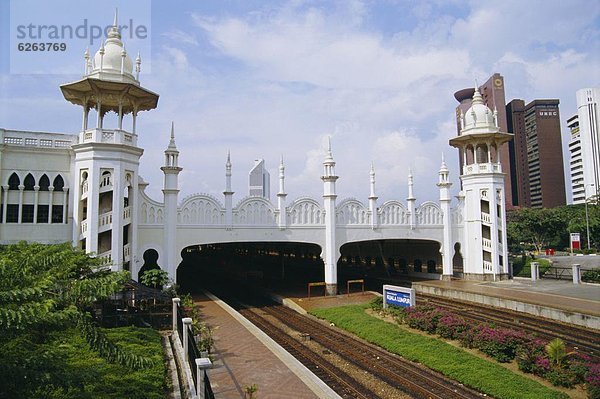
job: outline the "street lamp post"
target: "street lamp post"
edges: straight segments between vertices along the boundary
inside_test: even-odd
[[[587,246],[589,251],[591,246],[590,243],[589,222],[588,207],[588,202],[587,204],[588,199],[587,194],[587,190],[584,189],[585,199],[585,208],[586,224],[586,228]],[[589,184],[589,186],[594,187],[594,184]]]

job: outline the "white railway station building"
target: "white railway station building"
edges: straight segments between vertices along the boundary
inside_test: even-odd
[[[331,144],[324,154],[321,198],[300,198],[288,200],[285,184],[285,167],[282,159],[279,166],[278,187],[275,204],[268,199],[268,187],[260,187],[260,178],[269,179],[254,170],[254,195],[239,199],[234,205],[234,189],[231,185],[232,164],[228,155],[224,169],[224,189],[222,198],[201,194],[180,198],[178,176],[184,166],[179,164],[174,129],[165,137],[163,198],[153,200],[145,192],[147,184],[138,173],[143,150],[137,146],[136,120],[141,112],[157,108],[158,95],[142,86],[139,78],[141,61],[139,57],[133,62],[123,46],[119,32],[115,25],[96,55],[85,54],[85,74],[80,80],[60,86],[66,101],[82,107],[81,132],[77,135],[0,129],[0,157],[1,203],[0,243],[7,244],[23,240],[47,243],[68,242],[95,255],[114,270],[129,270],[136,279],[147,250],[155,250],[159,257],[158,262],[174,280],[185,248],[204,244],[246,242],[291,242],[316,244],[320,247],[328,293],[337,291],[337,269],[343,245],[360,242],[395,240],[410,264],[416,259],[428,259],[440,272],[433,276],[414,266],[412,274],[447,279],[454,275],[469,279],[503,279],[509,275],[506,239],[506,218],[504,206],[504,174],[501,169],[499,147],[513,136],[499,131],[495,113],[484,105],[480,92],[475,91],[472,107],[461,117],[462,133],[449,141],[451,145],[463,150],[462,190],[456,190],[453,207],[449,171],[442,159],[438,179],[439,199],[418,203],[413,194],[413,178],[409,176],[408,199],[380,202],[377,197],[374,169],[370,171],[370,195],[364,202],[357,199],[338,200],[334,157]],[[104,126],[104,115],[111,111],[118,115],[117,126]],[[427,255],[419,254],[420,248],[429,248]]]

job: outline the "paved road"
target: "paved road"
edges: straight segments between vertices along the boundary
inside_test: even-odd
[[[584,255],[580,256],[540,256],[538,257],[548,259],[552,261],[554,266],[565,267],[570,267],[574,264],[580,264],[583,270],[598,268],[600,267],[600,255]]]

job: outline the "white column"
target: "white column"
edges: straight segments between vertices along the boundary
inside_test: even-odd
[[[101,99],[99,99],[97,105],[96,109],[97,111],[97,123],[96,127],[99,129],[103,128],[102,127],[102,120],[101,103]]]
[[[371,217],[371,225],[372,229],[376,229],[378,226],[377,202],[378,197],[375,194],[375,175],[374,166],[375,165],[371,164],[370,179],[370,194],[368,198],[369,200],[369,206]]]
[[[496,280],[496,275],[502,273],[499,263],[499,257],[500,253],[499,249],[498,220],[497,213],[498,197],[500,194],[498,187],[494,185],[490,191],[489,195],[490,203],[491,234],[490,238],[492,245],[491,251],[492,261],[492,269],[494,277],[494,280]],[[507,261],[507,259],[503,259],[503,263]]]
[[[414,197],[413,186],[413,176],[411,170],[408,177],[408,196],[407,201],[409,213],[409,220],[411,229],[414,229],[416,226],[415,204],[416,198]]]
[[[67,187],[63,187],[63,216],[62,223],[65,224],[67,223],[68,202],[68,189]]]
[[[4,224],[6,223],[7,215],[8,196],[9,190],[9,186],[7,185],[3,185],[5,186],[2,186],[3,193],[2,216],[3,214],[2,223]]]
[[[34,206],[33,223],[36,224],[37,224],[38,207],[39,199],[39,191],[40,187],[37,185],[35,186],[34,187]]]
[[[139,208],[139,198],[138,194],[139,190],[139,180],[137,171],[132,173],[132,189],[130,190],[129,205],[131,209],[130,244],[131,253],[130,270],[132,274],[132,278],[137,281],[139,269],[142,265],[138,265],[141,260],[138,256],[138,234],[139,216],[138,212]]]
[[[580,264],[573,264],[572,267],[572,274],[573,284],[580,284],[581,282],[581,273]]]
[[[210,359],[206,357],[205,357],[195,359],[196,365],[197,381],[196,392],[198,399],[205,399],[205,387],[204,374],[206,370],[212,367],[212,363]]]
[[[177,331],[177,310],[180,302],[180,298],[172,298],[172,330],[175,334]]]
[[[233,224],[232,215],[232,197],[234,193],[231,186],[232,166],[230,158],[230,154],[228,150],[226,165],[226,187],[224,192],[225,212],[225,218],[224,222],[227,229],[231,229]]]
[[[328,295],[337,295],[337,267],[338,251],[336,239],[336,194],[335,183],[338,178],[335,174],[335,163],[332,156],[330,141],[328,151],[324,163],[324,173],[322,177],[324,188],[324,193],[323,197],[324,201],[325,221],[325,237],[324,260],[326,290]]]
[[[443,269],[443,278],[449,280],[453,275],[452,252],[453,248],[452,233],[452,226],[450,202],[451,202],[450,189],[452,184],[449,180],[449,172],[442,156],[442,165],[440,169],[438,186],[440,191],[440,206],[442,211],[443,223],[443,240],[442,247]]]
[[[183,338],[184,342],[183,343],[184,351],[184,355],[187,360],[188,352],[188,331],[191,326],[192,322],[192,319],[188,317],[182,319],[183,327]]]
[[[54,188],[53,186],[49,186],[48,192],[49,190],[48,197],[48,205],[49,209],[48,216],[48,224],[51,224],[52,222],[53,206],[53,196]]]
[[[112,174],[112,218],[111,241],[111,249],[112,267],[113,271],[118,271],[122,270],[123,264],[123,208],[124,210],[123,197],[124,187],[123,183],[124,179],[124,173],[121,164],[116,164],[113,169]]]
[[[285,169],[283,161],[283,155],[281,158],[279,169],[279,190],[277,194],[278,201],[279,219],[279,229],[285,229],[287,225],[286,199],[287,194],[285,192],[284,182],[285,176]]]
[[[18,186],[19,192],[19,196],[18,215],[18,224],[21,224],[22,222],[22,213],[23,205],[24,189],[24,185],[20,185]]]
[[[89,108],[86,103],[86,105],[83,106],[83,114],[82,127],[82,131],[83,131],[87,130],[88,122]],[[83,100],[87,102],[87,98],[86,98]]]
[[[99,165],[96,162],[90,165],[88,172],[88,185],[87,208],[87,223],[88,227],[85,235],[86,241],[86,253],[98,253],[98,232],[99,210],[99,195],[101,174]]]

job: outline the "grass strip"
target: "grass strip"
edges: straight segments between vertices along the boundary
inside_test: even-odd
[[[525,399],[554,398],[561,399],[568,398],[568,395],[546,387],[537,382],[514,373],[499,365],[473,355],[438,339],[409,332],[396,325],[389,323],[366,314],[364,305],[351,305],[341,307],[322,309],[315,309],[310,312],[316,316],[334,323],[335,325],[387,350],[400,355],[407,359],[418,362],[451,378],[465,385],[498,399]]]
[[[163,399],[167,396],[166,368],[163,357],[160,333],[151,328],[121,327],[104,330],[110,340],[128,352],[151,358],[154,362],[151,368],[133,370],[115,363],[109,363],[91,350],[80,334],[73,330],[57,333],[54,341],[49,344],[56,347],[65,364],[65,372],[71,375],[70,379],[77,378],[80,382],[80,389],[71,389],[66,391],[59,389],[45,393],[44,397],[48,398],[75,399]]]

